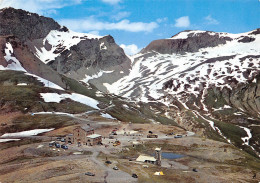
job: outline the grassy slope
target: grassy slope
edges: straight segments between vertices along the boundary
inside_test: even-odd
[[[25,114],[32,112],[53,111],[59,112],[74,113],[82,113],[87,111],[94,110],[92,108],[77,102],[68,99],[64,100],[59,103],[46,103],[41,97],[38,93],[64,93],[65,91],[58,90],[44,87],[42,83],[37,80],[36,78],[23,74],[23,72],[15,71],[0,71],[0,84],[1,88],[0,95],[1,99],[0,106],[2,111],[9,112],[21,111]],[[163,124],[168,124],[177,125],[174,120],[170,120],[163,115],[164,111],[160,107],[156,107],[156,105],[150,104],[139,103],[138,108],[135,103],[131,103],[126,101],[122,98],[117,96],[107,94],[103,94],[103,96],[96,96],[97,89],[93,85],[88,86],[71,79],[61,75],[63,81],[66,85],[68,90],[65,92],[74,92],[88,96],[95,99],[99,101],[100,103],[99,107],[102,109],[107,108],[107,109],[103,111],[108,113],[114,117],[122,121],[137,123],[145,123],[154,121],[159,122]],[[158,113],[159,110],[159,113],[155,115],[155,111],[150,109],[152,105]],[[17,86],[18,83],[26,83],[26,86]],[[127,109],[122,105],[126,104],[130,107]]]

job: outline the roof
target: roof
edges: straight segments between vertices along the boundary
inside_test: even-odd
[[[93,134],[86,137],[91,138],[93,139],[99,137],[101,137],[101,135],[97,134]]]
[[[86,131],[91,131],[95,129],[89,126],[84,126],[82,127],[81,128]]]
[[[74,129],[80,128],[87,132],[90,131],[94,130],[95,129],[89,126],[87,126],[79,127],[81,126],[77,127]]]
[[[156,161],[156,159],[155,158],[150,156],[141,155],[135,160],[138,161],[142,162],[149,161]]]

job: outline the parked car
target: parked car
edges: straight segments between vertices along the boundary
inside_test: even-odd
[[[133,173],[135,174],[132,174],[133,179],[134,178],[138,178],[137,174]]]
[[[112,135],[117,135],[116,131],[112,131],[111,134]]]
[[[170,132],[172,133],[168,133],[168,135],[174,135],[174,132]]]
[[[114,169],[112,170],[118,170],[118,167],[116,166],[112,168]]]
[[[55,141],[51,141],[50,143],[49,141],[49,147],[53,147],[55,145]]]
[[[62,147],[60,148],[64,149],[68,149],[68,146],[64,144],[60,146]]]
[[[56,148],[60,148],[61,147],[59,143],[56,142],[55,145]]]
[[[108,160],[104,162],[107,164],[112,164],[112,162]]]
[[[60,141],[61,139],[61,137],[57,137],[57,139],[55,140]]]
[[[60,138],[62,139],[59,141],[64,142],[67,140],[65,138]]]
[[[86,172],[85,175],[91,176],[95,176],[95,174],[90,172]]]
[[[147,138],[158,138],[158,135],[156,134],[149,134],[148,133]]]
[[[182,138],[182,135],[175,135],[174,138]]]
[[[195,172],[197,172],[199,171],[195,168],[191,169]]]

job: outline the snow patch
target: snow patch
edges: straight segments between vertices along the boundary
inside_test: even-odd
[[[200,33],[204,33],[207,31],[202,31],[199,30],[195,31],[191,31],[181,32],[171,38],[167,38],[170,39],[187,39],[189,37],[191,36],[188,36],[189,34],[193,36],[190,37],[194,37],[196,34]]]
[[[115,71],[104,71],[102,70],[100,71],[96,74],[90,75],[92,76],[86,75],[85,74],[85,79],[80,80],[85,83],[88,83],[90,81],[88,80],[96,79],[102,77],[105,72],[106,74],[114,72]]]
[[[19,132],[15,133],[7,133],[1,136],[2,137],[24,137],[33,136],[43,133],[48,132],[54,130],[54,128],[50,128],[52,129],[37,129],[26,131]]]
[[[18,83],[17,86],[27,86],[29,84],[25,83]]]
[[[40,114],[41,115],[48,114],[61,115],[65,115],[73,117],[74,115],[69,113],[59,112],[35,112],[37,113],[33,113],[30,115],[35,115]]]
[[[40,93],[40,94],[43,98],[45,102],[53,102],[60,103],[61,100],[67,99],[67,98],[72,100],[89,106],[95,109],[99,109],[99,107],[97,105],[100,103],[96,100],[91,98],[84,95],[78,94],[77,93],[67,94],[49,93]]]
[[[101,116],[108,119],[115,119],[117,118],[113,118],[110,114],[106,113],[101,113]]]
[[[15,141],[19,141],[21,139],[0,139],[0,143],[3,142]]]
[[[106,50],[107,48],[104,42],[101,42],[100,46],[100,50]]]
[[[196,111],[193,111],[204,120],[208,122],[212,128],[212,129],[216,131],[214,124],[214,122],[205,118],[205,117],[201,115]]]
[[[47,43],[51,45],[51,49],[49,50],[48,50],[44,47],[39,48],[39,49],[35,47],[36,51],[36,55],[42,62],[47,63],[53,60],[58,56],[65,50],[70,50],[71,47],[78,44],[80,41],[88,39],[99,39],[103,37],[99,36],[98,36],[90,34],[73,32],[74,31],[69,30],[66,32],[64,32],[56,30],[52,30],[46,37],[43,41],[43,45],[46,45]]]
[[[96,91],[96,96],[99,97],[104,97],[103,93],[100,91]]]
[[[249,141],[252,137],[252,135],[250,129],[245,127],[239,126],[241,128],[245,130],[247,134],[247,137],[242,137],[241,139],[243,140],[244,144],[242,145],[246,144],[244,145],[251,146],[249,145]]]
[[[6,44],[5,52],[6,56],[4,56],[5,59],[8,64],[7,67],[1,67],[0,69],[5,70],[11,70],[22,71],[26,72],[26,71],[22,66],[18,59],[16,57],[12,56],[13,52],[13,50],[12,46],[8,41]]]

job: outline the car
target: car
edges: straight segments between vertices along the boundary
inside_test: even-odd
[[[64,144],[60,146],[62,147],[60,148],[64,149],[68,149],[68,146]]]
[[[116,166],[112,168],[114,169],[112,170],[118,170],[118,167]]]
[[[138,178],[137,174],[133,173],[135,174],[132,174],[133,179],[134,178]]]
[[[117,135],[116,131],[112,131],[111,134],[112,135]]]
[[[170,132],[172,133],[168,133],[168,135],[174,135],[174,132]]]
[[[49,147],[53,147],[55,145],[55,141],[51,141],[49,144]]]
[[[182,135],[175,135],[174,138],[182,138]]]
[[[61,137],[57,137],[56,140],[59,141],[61,140]]]
[[[63,138],[62,137],[60,141],[63,142],[65,142],[67,140]]]
[[[85,175],[91,176],[95,176],[95,174],[90,172],[86,172]]]
[[[108,160],[104,162],[107,164],[112,164],[112,162]]]
[[[199,171],[195,168],[191,169],[195,172],[197,172]]]
[[[60,148],[61,147],[59,143],[55,143],[55,147],[58,148]]]

